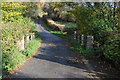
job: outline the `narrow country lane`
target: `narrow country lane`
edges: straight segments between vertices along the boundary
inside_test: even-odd
[[[76,57],[74,53],[70,50],[68,46],[65,46],[65,44],[63,40],[59,37],[55,35],[50,33],[42,26],[42,22],[39,20],[37,24],[36,23],[37,28],[41,35],[43,42],[42,40],[41,46],[37,53],[23,66],[12,75],[12,78],[83,78],[85,79],[90,77],[86,68],[85,69],[85,65],[81,63],[80,64],[70,63],[69,60],[73,60],[77,58]]]

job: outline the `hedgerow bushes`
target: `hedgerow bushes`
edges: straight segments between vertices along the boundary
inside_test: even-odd
[[[120,52],[119,47],[120,49],[119,43],[120,45],[119,41],[120,39],[119,30],[120,32],[119,28],[118,23],[119,25],[119,15],[118,15],[120,12],[118,11],[117,13],[117,9],[118,10],[116,6],[114,5],[118,4],[116,3],[115,2],[113,7],[111,4],[107,3],[94,3],[94,5],[91,5],[91,3],[85,3],[86,6],[81,6],[77,7],[70,11],[74,14],[74,15],[76,19],[76,22],[79,28],[78,32],[80,32],[82,34],[93,35],[94,37],[94,49],[96,48],[98,52],[96,54],[100,55],[106,59],[108,59],[108,60],[113,62],[119,69],[120,65]]]
[[[120,45],[120,35],[118,34],[113,34],[115,35],[110,35],[107,41],[105,41],[105,43],[102,48],[102,49],[104,52],[102,53],[106,56],[104,57],[107,58],[107,59],[112,61],[115,65],[116,66],[119,68],[120,71],[120,48],[119,50],[120,46],[119,43]]]
[[[26,61],[27,58],[31,57],[31,56],[37,49],[39,45],[40,40],[40,36],[37,36],[36,34],[36,38],[32,40],[28,41],[26,41],[25,37],[30,35],[34,33],[38,33],[36,29],[35,31],[35,23],[33,19],[30,17],[36,17],[33,11],[33,9],[35,10],[37,8],[35,3],[31,3],[31,2],[26,3],[22,2],[23,3],[6,2],[2,2],[1,5],[2,10],[1,10],[3,14],[2,15],[2,36],[1,34],[2,39],[1,44],[2,42],[2,62],[3,60],[2,64],[3,76],[5,76],[8,71],[11,71],[16,67],[22,64]],[[24,42],[25,40],[24,46],[25,44],[25,49],[21,51],[18,45],[17,46],[18,41],[22,40],[23,38],[25,39]]]
[[[1,39],[6,40],[16,40],[22,38],[22,36],[31,33],[29,32],[33,32],[32,31],[35,27],[34,23],[30,18],[26,18],[22,19],[23,17],[22,18],[13,22],[4,22],[2,28],[2,36],[3,38]]]
[[[35,3],[27,2],[28,3],[24,2],[20,3],[16,2],[2,2],[1,4],[2,14],[3,12],[2,16],[2,20],[7,21],[11,21],[18,20],[22,15],[25,16],[30,16],[28,17],[33,16],[35,17],[36,16],[34,10],[35,12],[35,10],[37,7]]]

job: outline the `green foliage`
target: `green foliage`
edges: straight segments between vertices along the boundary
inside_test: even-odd
[[[0,66],[1,71],[0,72],[0,79],[2,79],[2,54],[0,54],[1,61]]]
[[[33,40],[30,41],[29,46],[30,47],[26,47],[28,48],[23,51],[22,52],[17,49],[16,50],[15,46],[13,50],[10,50],[13,48],[11,48],[8,50],[6,50],[8,51],[2,50],[6,52],[3,52],[2,56],[3,62],[2,67],[3,65],[3,77],[6,73],[6,71],[11,71],[16,67],[23,64],[26,60],[27,58],[31,57],[31,56],[38,48],[40,41],[40,35],[39,38],[37,38]],[[7,47],[10,45],[5,46]]]
[[[6,40],[4,41],[9,40],[14,40],[15,41],[21,38],[23,37],[21,36],[28,34],[29,32],[33,32],[32,31],[35,27],[33,20],[32,22],[30,18],[25,18],[21,17],[24,19],[22,19],[16,20],[18,21],[4,23],[2,27],[2,36],[3,38],[2,39],[3,41]]]
[[[69,22],[60,22],[56,21],[56,23],[63,25],[65,25],[66,28],[77,28],[77,25],[75,23]]]
[[[90,34],[90,31],[89,31],[91,27],[90,28],[91,19],[92,21],[91,17],[92,11],[89,7],[81,7],[79,8],[80,7],[77,8],[72,10],[72,12],[74,15],[76,19],[77,26],[78,26],[80,31],[79,31],[82,35],[83,33],[86,34]]]
[[[118,67],[120,71],[120,48],[119,50],[120,46],[119,43],[120,45],[120,35],[119,34],[115,34],[111,36],[109,36],[108,40],[107,40],[102,48],[103,50],[103,52],[106,58],[111,60],[112,61],[113,61],[117,68]]]
[[[54,21],[58,24],[60,24],[66,26],[64,27],[63,34],[67,34],[70,35],[74,33],[75,32],[73,31],[78,29],[76,23],[72,22],[68,22],[58,21]],[[59,33],[58,32],[57,30],[56,34],[57,33],[59,34],[62,33],[62,32],[59,32]],[[55,30],[54,32],[55,33]],[[53,32],[52,32],[52,33],[53,33]]]
[[[31,15],[31,13],[29,13],[33,10],[31,9],[36,9],[36,5],[33,3],[26,3],[24,2],[20,3],[16,2],[17,3],[11,2],[3,2],[1,3],[1,7],[3,14],[2,15],[2,19],[6,21],[13,21],[19,19],[19,16],[24,15]]]
[[[116,5],[115,7],[116,3],[114,3],[114,6],[109,3],[92,3],[95,5],[91,5],[91,3],[86,3],[82,6],[78,6],[80,7],[75,8],[71,11],[75,16],[79,30],[78,32],[83,33],[81,34],[86,34],[93,35],[94,37],[94,43],[96,48],[97,46],[96,50],[100,53],[96,53],[103,56],[109,60],[111,60],[116,64],[114,65],[119,65],[120,63],[119,61],[120,57],[119,42],[120,38],[119,38],[120,36],[118,35],[119,29],[119,20],[118,22],[119,18],[119,10],[117,13],[117,9]]]
[[[79,32],[83,34],[94,35],[95,39],[95,41],[99,42],[100,45],[104,44],[104,41],[108,38],[106,37],[110,34],[109,33],[113,31],[113,27],[115,27],[115,25],[113,25],[117,22],[115,22],[116,18],[117,17],[113,15],[113,11],[112,10],[114,9],[110,9],[113,7],[109,6],[111,7],[106,7],[110,5],[106,3],[101,4],[103,3],[94,3],[95,5],[93,6],[89,4],[91,3],[87,3],[85,4],[89,6],[84,6],[78,7],[70,11],[75,15],[75,17],[77,22],[76,22],[79,29]],[[93,7],[88,7],[91,6]]]
[[[30,42],[28,45],[25,41],[25,45],[27,45],[25,51],[21,52],[18,47],[16,43],[17,41],[22,39],[23,37],[24,36],[29,35],[34,32],[34,33],[38,33],[37,32],[35,29],[35,24],[33,20],[30,18],[34,16],[30,16],[35,13],[31,10],[36,9],[36,7],[34,3],[25,3],[21,2],[23,3],[6,2],[2,2],[1,6],[2,10],[2,36],[1,34],[2,39],[1,44],[2,42],[2,55],[3,63],[2,61],[3,73],[3,78],[6,75],[7,71],[11,71],[16,67],[22,64],[26,61],[27,58],[31,56],[33,52],[35,52],[39,45],[39,43],[40,39],[36,38],[36,39],[30,41]],[[38,36],[40,37],[39,34]]]
[[[92,24],[93,26],[91,32],[92,30],[92,36],[93,34],[95,39],[99,44],[99,46],[104,44],[104,43],[107,39],[110,34],[112,33],[113,29],[112,30],[113,24],[107,20],[101,19],[95,19],[94,23]]]
[[[60,19],[66,21],[75,21],[74,16],[74,15],[69,12],[70,10],[68,6],[66,6],[66,3],[58,2],[53,2],[51,3],[46,3],[43,8],[43,11],[48,13],[48,16],[52,18],[53,19],[57,19],[55,20]]]
[[[15,49],[16,50],[8,51],[8,53],[6,53],[2,54],[3,63],[2,64],[3,68],[2,66],[3,73],[3,77],[5,75],[6,71],[10,71],[14,68],[23,63],[24,63],[26,58],[25,55],[22,54],[19,50]]]

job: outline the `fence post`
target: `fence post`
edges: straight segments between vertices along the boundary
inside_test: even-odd
[[[35,39],[35,33],[33,33],[33,39]]]
[[[81,43],[83,46],[84,42],[84,34],[82,34],[81,37]]]
[[[29,42],[29,35],[26,36],[26,41]]]
[[[32,40],[32,34],[30,34],[30,40]]]
[[[76,33],[78,32],[74,31],[74,38],[76,41]]]
[[[21,50],[24,50],[24,35],[23,38],[21,41],[22,45],[21,43],[22,47],[21,45]]]
[[[94,37],[89,35],[88,34],[87,39],[86,49],[93,48],[93,43]]]
[[[35,34],[33,33],[31,33],[30,38],[30,40],[33,40],[35,38]]]
[[[23,35],[22,40],[18,40],[17,43],[17,45],[20,50],[24,50],[24,37]]]
[[[80,34],[78,32],[77,37],[77,41],[80,42]]]

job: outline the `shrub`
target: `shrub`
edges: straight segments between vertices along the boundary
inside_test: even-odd
[[[31,9],[35,9],[35,4],[29,3],[22,3],[6,2],[2,2],[1,7],[2,10],[1,10],[3,14],[2,15],[2,36],[1,34],[2,40],[1,39],[2,45],[2,55],[3,63],[2,61],[3,74],[3,78],[6,74],[8,70],[9,71],[14,70],[12,69],[22,64],[26,61],[27,56],[31,56],[29,55],[25,55],[28,54],[32,54],[35,51],[39,44],[37,43],[40,41],[36,40],[33,40],[35,45],[34,46],[33,43],[31,43],[29,44],[27,48],[28,50],[28,47],[30,47],[30,48],[28,52],[26,52],[26,54],[22,53],[18,48],[18,46],[16,44],[17,41],[22,39],[24,35],[25,36],[28,35],[34,32],[36,32],[35,29],[35,24],[33,20],[31,18],[31,14],[34,11],[31,11]],[[33,46],[30,46],[31,45],[32,44],[32,45]],[[32,12],[30,13],[28,12]],[[26,43],[25,44],[26,46]]]
[[[114,5],[116,6],[112,7],[110,3],[94,3],[94,5],[91,5],[91,3],[86,3],[85,2],[86,6],[81,6],[77,7],[70,11],[74,14],[74,17],[75,15],[77,25],[79,29],[78,31],[83,34],[92,35],[94,36],[94,41],[95,45],[94,50],[95,50],[99,53],[95,53],[100,55],[105,58],[106,58],[111,61],[117,66],[119,66],[120,62],[120,54],[119,45],[120,35],[118,35],[119,32],[119,20],[118,22],[119,18],[119,11],[116,10],[118,9],[115,2]],[[113,33],[116,32],[117,29],[118,31],[117,31],[118,33]],[[96,47],[98,48],[95,48]]]
[[[105,58],[106,58],[112,61],[113,63],[114,61],[115,66],[119,68],[120,71],[120,48],[119,50],[120,46],[119,43],[120,45],[120,40],[119,42],[120,38],[120,35],[119,34],[115,34],[110,36],[109,37],[108,39],[103,46],[102,50],[103,48],[103,52],[105,56]]]
[[[16,49],[16,50],[7,51],[10,53],[6,53],[2,54],[2,62],[3,60],[2,64],[3,68],[2,66],[3,73],[3,76],[6,75],[6,71],[13,71],[11,70],[19,65],[23,64],[25,62],[26,56],[22,54],[19,50]]]
[[[112,32],[113,34],[112,30],[113,32],[112,26],[113,26],[111,22],[109,20],[99,19],[95,19],[92,25],[93,25],[91,29],[92,36],[93,34],[95,39],[95,40],[98,44],[99,42],[99,46],[103,45],[105,41],[106,41],[109,36],[109,34],[110,36]]]

